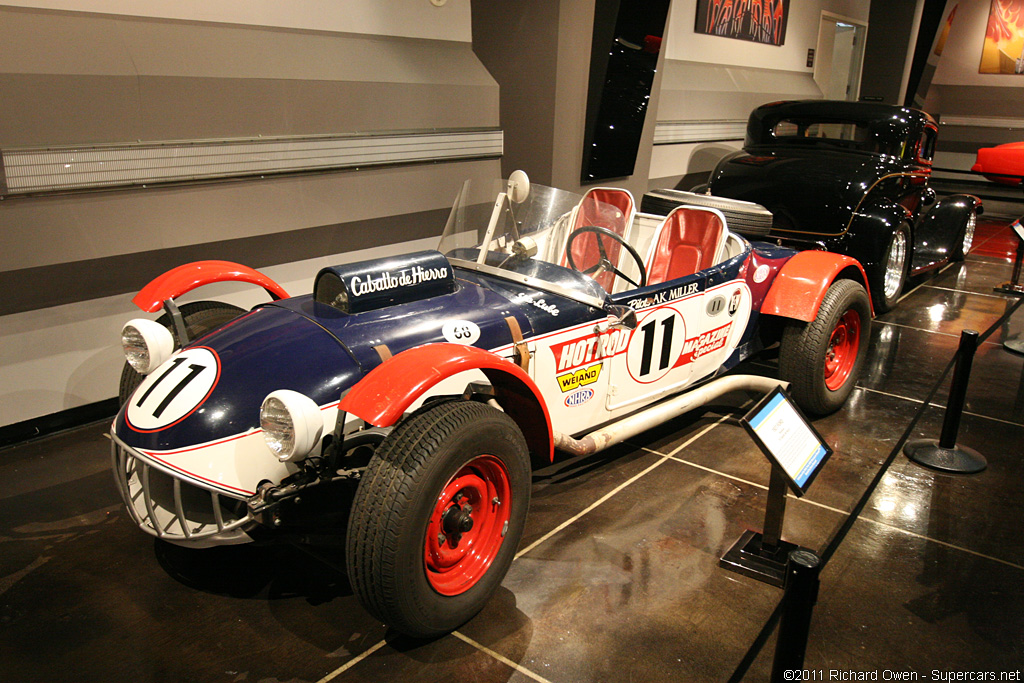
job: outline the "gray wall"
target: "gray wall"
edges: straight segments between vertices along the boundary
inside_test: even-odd
[[[974,162],[977,149],[1024,139],[1024,74],[979,74],[990,6],[989,0],[961,0],[932,80],[925,103],[925,108],[939,119],[940,131],[936,161],[943,166],[967,171]]]
[[[915,28],[920,9],[918,0],[891,0],[887,2],[872,2],[861,84],[861,98],[876,98],[880,101],[891,104],[902,104],[903,73],[916,39]]]
[[[490,74],[501,85],[500,120],[505,142],[505,150],[502,160],[503,178],[518,169],[526,171],[532,181],[552,186],[552,160],[555,148],[554,128],[559,34],[559,4],[548,0],[522,0],[512,3],[496,3],[491,0],[472,0],[473,49]]]
[[[384,134],[396,131],[499,130],[499,87],[471,51],[468,2],[451,2],[429,38],[393,25],[387,34],[366,34],[32,8],[0,6],[0,154],[5,160],[28,148],[146,143],[183,145],[213,139]],[[129,301],[143,284],[161,272],[194,259],[225,259],[260,268],[294,294],[307,292],[319,266],[408,249],[432,247],[463,179],[498,175],[500,161],[493,159],[414,164],[136,188],[5,197],[0,202],[0,287],[6,293],[0,305],[0,428],[114,397],[123,360],[118,347],[120,325],[141,313]],[[207,293],[247,307],[266,296],[243,286],[220,285]],[[351,4],[388,22],[385,4],[362,0]]]

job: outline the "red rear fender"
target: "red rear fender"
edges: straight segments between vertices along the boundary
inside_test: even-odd
[[[782,266],[765,298],[760,312],[810,322],[814,320],[827,290],[837,278],[842,277],[855,280],[868,289],[866,274],[859,262],[851,257],[822,251],[804,251],[796,254]]]
[[[251,283],[264,288],[274,300],[290,297],[288,293],[279,285],[268,277],[246,266],[231,262],[211,260],[189,263],[170,270],[159,276],[146,285],[132,300],[135,305],[147,312],[157,312],[161,307],[163,301],[175,298],[201,286],[217,282],[236,281]]]

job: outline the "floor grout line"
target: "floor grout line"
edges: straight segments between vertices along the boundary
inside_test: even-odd
[[[336,677],[370,656],[386,644],[386,639],[382,640],[347,662],[343,665],[320,679],[317,683],[326,683],[332,680]]]
[[[923,281],[922,283],[918,285],[908,292],[904,293],[896,302],[897,305],[909,296],[925,285]],[[955,264],[951,262],[944,266],[938,271],[933,278],[945,272],[949,268]]]
[[[891,393],[875,389],[861,385],[856,385],[854,389],[858,389],[887,396],[896,399],[922,404],[923,400]],[[1015,422],[966,410],[962,410],[962,414],[978,418],[1018,427],[1024,427],[1024,423]],[[750,364],[773,369],[775,367],[764,363],[752,362]],[[947,406],[932,402],[928,406],[943,409]]]
[[[556,534],[601,505],[622,490],[654,469],[672,459],[675,454],[730,418],[732,415],[726,414],[697,433],[667,455],[656,453],[663,458],[631,478],[600,498],[585,509],[518,552],[513,558],[516,559],[538,546]],[[474,647],[541,683],[552,683],[533,672],[518,665],[458,632],[452,633]],[[368,657],[386,644],[386,638],[376,644],[334,671],[322,678],[316,683],[327,683]]]
[[[927,333],[932,333],[955,338],[958,338],[962,335],[950,332],[945,332],[938,330],[933,330],[892,322],[880,320],[875,320],[874,323],[893,326],[905,329]],[[994,342],[986,340],[982,344],[989,344],[998,346],[1002,346],[1002,342]]]
[[[985,293],[969,290],[958,289],[927,284],[923,284],[922,287],[939,290],[985,297],[999,299],[1009,301],[1015,301],[1016,297],[1009,295],[1005,295]]]
[[[885,527],[905,535],[931,542],[972,555],[1024,571],[1024,566],[1009,561],[911,531],[889,523],[861,516],[858,520]],[[768,486],[717,470],[673,455],[665,456],[657,451],[642,446],[642,449],[670,460],[735,481],[743,483],[767,491]],[[806,498],[799,498],[791,494],[787,494],[787,498],[827,510],[842,515],[848,515],[850,512]]]
[[[1024,424],[981,414],[965,410],[963,410],[962,414],[978,418],[1018,427],[1024,427]],[[891,393],[858,385],[856,388],[866,391],[879,394],[893,398],[923,404],[923,400]],[[947,407],[937,403],[931,402],[927,406],[943,409]]]
[[[543,543],[610,499],[618,493],[656,468],[668,461],[675,452],[666,455],[658,453],[663,458],[635,475],[604,495],[589,506],[564,522],[518,552],[513,559],[517,559]],[[732,415],[726,414],[713,423],[709,425],[682,444],[677,450],[687,447],[702,436],[728,419]]]
[[[487,655],[512,668],[518,672],[535,680],[539,683],[552,683],[549,680],[498,653],[457,631],[453,631],[452,635],[456,637]]]

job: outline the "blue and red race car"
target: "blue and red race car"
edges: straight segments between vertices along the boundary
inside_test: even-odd
[[[133,301],[161,318],[127,322],[121,336],[128,361],[121,381],[122,408],[112,427],[114,471],[126,507],[139,528],[167,542],[197,547],[332,534],[344,539],[350,583],[368,611],[413,637],[450,632],[478,612],[500,583],[514,557],[529,506],[532,467],[551,462],[556,450],[578,455],[599,451],[736,389],[766,392],[787,380],[794,400],[807,412],[820,415],[841,407],[856,381],[865,357],[872,312],[864,271],[854,259],[826,252],[802,252],[748,241],[730,231],[719,210],[683,205],[664,217],[638,213],[627,191],[595,187],[582,196],[534,185],[520,171],[484,194],[469,184],[463,188],[436,250],[325,268],[316,277],[312,294],[293,297],[259,272],[228,262],[200,262],[179,267],[152,281]],[[183,293],[224,279],[248,282],[265,288],[273,300],[248,312],[216,302],[174,303]],[[778,343],[780,379],[727,373],[743,360]]]

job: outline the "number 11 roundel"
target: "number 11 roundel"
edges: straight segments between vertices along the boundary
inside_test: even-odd
[[[672,306],[653,310],[650,315],[643,318],[632,334],[627,351],[627,366],[630,376],[639,383],[651,383],[661,378],[674,367],[682,352],[686,335],[682,316]]]
[[[173,357],[147,376],[129,399],[126,416],[129,426],[136,431],[146,432],[164,429],[182,420],[200,406],[211,393],[219,378],[220,364],[217,354],[206,347],[189,348]]]

